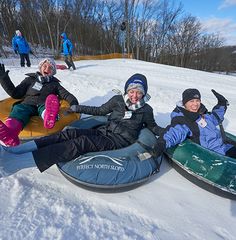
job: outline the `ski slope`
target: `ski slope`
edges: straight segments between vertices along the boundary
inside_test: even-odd
[[[167,162],[163,161],[160,173],[147,183],[133,190],[119,193],[100,193],[91,191],[75,186],[64,178],[55,166],[40,174],[36,167],[27,168],[23,158],[21,162],[10,161],[4,161],[0,158],[0,240],[30,240],[34,239],[51,240],[172,240],[234,240],[236,235],[236,202],[217,196],[198,187],[187,180],[173,169]],[[236,135],[236,77],[216,74],[134,60],[120,59],[113,60],[81,61],[75,62],[77,71],[59,70],[56,76],[61,80],[61,84],[75,95],[81,104],[98,106],[108,100],[113,94],[112,89],[123,89],[125,81],[134,73],[141,73],[147,76],[149,87],[149,93],[152,97],[149,103],[153,108],[156,122],[163,127],[170,122],[170,113],[181,98],[182,91],[187,88],[198,88],[202,95],[202,101],[210,111],[216,103],[216,99],[211,92],[212,88],[225,96],[229,101],[230,105],[225,116],[224,127],[228,131]],[[38,59],[32,59],[32,68],[20,68],[18,59],[0,59],[10,71],[9,75],[15,84],[20,83],[24,78],[25,73],[37,71]],[[0,86],[0,100],[9,97]],[[16,173],[15,168],[21,169]],[[63,64],[59,60],[57,64]]]

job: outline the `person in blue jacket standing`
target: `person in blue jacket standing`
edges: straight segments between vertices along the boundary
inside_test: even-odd
[[[29,57],[29,53],[31,53],[32,52],[27,41],[25,39],[22,34],[19,30],[16,30],[15,35],[12,40],[12,45],[13,49],[17,55],[19,52],[20,58],[20,63],[21,67],[23,67],[25,66],[25,62],[26,60],[26,64],[29,68],[31,65],[31,63]]]
[[[73,46],[71,42],[67,37],[66,33],[64,32],[63,32],[60,37],[61,37],[62,41],[62,51],[64,55],[65,62],[67,65],[69,70],[72,67],[74,71],[76,68],[73,62],[72,58],[72,54]]]
[[[172,111],[171,116],[171,124],[167,126],[162,134],[158,139],[158,143],[156,149],[157,155],[161,155],[166,149],[174,146],[182,142],[188,138],[205,148],[220,154],[235,158],[236,158],[236,147],[232,143],[228,141],[224,133],[223,129],[218,129],[217,126],[221,124],[224,119],[224,116],[227,109],[228,103],[224,96],[223,96],[212,89],[212,93],[214,94],[218,101],[216,105],[213,108],[211,112],[208,112],[205,106],[201,102],[201,96],[200,92],[196,89],[190,89],[185,90],[182,94],[182,101],[178,102],[176,108]]]

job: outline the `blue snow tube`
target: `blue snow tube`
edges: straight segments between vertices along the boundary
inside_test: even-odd
[[[153,152],[157,139],[151,131],[145,128],[141,132],[137,141],[133,144],[127,147],[121,149],[97,152],[91,152],[83,155],[69,162],[58,163],[58,167],[60,171],[67,179],[76,184],[88,188],[92,188],[95,190],[113,190],[117,191],[118,189],[127,190],[138,186],[150,179],[150,177],[159,172],[161,162],[161,158],[156,158]],[[96,116],[93,116],[76,121],[68,127],[75,127],[83,129],[96,127],[103,124],[107,121],[107,117]]]

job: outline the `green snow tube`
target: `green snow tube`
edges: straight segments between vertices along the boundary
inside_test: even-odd
[[[190,140],[187,140],[175,147],[173,147],[167,150],[166,154],[170,160],[171,163],[176,170],[189,180],[201,187],[209,191],[221,196],[236,200],[236,159],[218,154],[200,146]],[[227,133],[227,137],[235,142],[236,142],[236,136],[231,134]]]

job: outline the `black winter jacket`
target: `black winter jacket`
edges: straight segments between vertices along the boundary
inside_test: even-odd
[[[41,82],[38,78],[38,73],[30,73],[25,75],[29,76],[25,78],[19,85],[15,87],[8,75],[5,75],[5,77],[1,79],[1,84],[4,89],[8,94],[10,96],[15,99],[22,99],[21,103],[37,106],[44,104],[46,99],[49,94],[53,94],[57,95],[60,99],[63,99],[69,102],[70,105],[77,105],[78,103],[77,99],[63,87],[60,85],[60,81],[52,75],[50,82],[39,83]]]
[[[110,138],[116,143],[117,147],[123,147],[134,143],[137,139],[141,129],[144,127],[146,127],[152,131],[155,135],[159,135],[162,128],[157,125],[154,118],[153,114],[153,110],[150,105],[146,104],[142,107],[132,112],[132,117],[128,119],[124,118],[126,111],[130,111],[127,108],[123,98],[121,95],[117,95],[112,97],[109,101],[99,107],[86,106],[80,105],[77,106],[77,112],[82,113],[93,115],[106,115],[110,113],[107,124],[98,128],[99,131]]]

